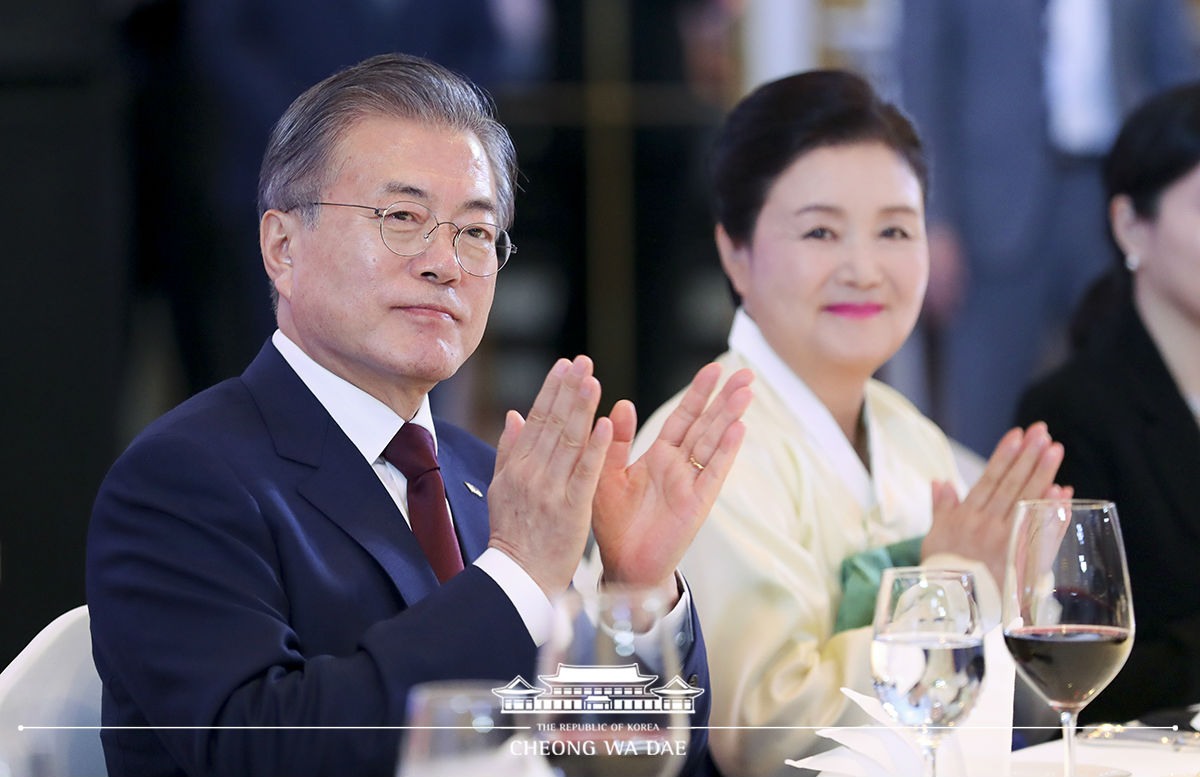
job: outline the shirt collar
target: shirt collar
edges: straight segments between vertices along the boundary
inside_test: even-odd
[[[272,336],[272,342],[279,352],[368,462],[373,464],[379,459],[384,449],[405,421],[390,408],[376,398],[317,363],[279,329]],[[433,435],[436,452],[437,438],[427,394],[411,422],[426,428]]]
[[[831,466],[839,473],[864,510],[870,508],[876,501],[871,476],[829,410],[803,381],[769,345],[758,326],[740,306],[735,314],[728,340],[730,349],[741,354],[765,382],[777,392],[797,420],[810,431],[825,451]],[[868,405],[864,404],[864,414],[870,442],[872,429]]]

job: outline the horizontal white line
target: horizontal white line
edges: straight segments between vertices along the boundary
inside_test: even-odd
[[[357,730],[475,730],[474,726],[259,726],[252,725],[238,726],[75,726],[22,725],[16,727],[18,731],[49,730],[89,730],[93,731],[114,730],[294,730],[302,731],[321,730],[352,731]],[[843,728],[853,730],[903,730],[902,726],[838,726],[664,726],[665,730],[818,730]],[[1013,730],[1014,727],[998,726],[951,726],[929,727],[950,730]],[[1044,730],[1061,731],[1061,726],[1021,726],[1015,730]],[[1177,729],[1165,726],[1161,727],[1139,726],[1137,731],[1150,731],[1159,730],[1175,733]],[[534,726],[491,726],[495,730],[534,730]]]
[[[476,726],[264,726],[247,725],[243,726],[109,726],[83,726],[17,725],[17,731],[46,730],[93,730],[97,731],[120,730],[348,730],[449,730],[453,729],[476,730]],[[532,726],[491,726],[488,730],[531,730]]]
[[[899,731],[911,728],[920,728],[920,726],[881,725],[873,726],[830,726],[727,726],[681,727],[677,728],[705,728],[711,730],[895,730]],[[954,726],[930,726],[926,728],[959,731],[986,730],[1026,731],[1039,730],[1061,731],[1062,727],[1058,725],[1036,726],[1021,726],[1017,727],[998,725],[958,725]],[[1141,731],[1149,731],[1160,730],[1174,732],[1178,731],[1174,727],[1166,726],[1161,727],[1137,726],[1130,730]]]

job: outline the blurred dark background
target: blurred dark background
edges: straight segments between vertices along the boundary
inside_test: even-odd
[[[752,86],[787,73],[828,64],[858,69],[892,95],[896,93],[899,0],[343,0],[0,0],[0,235],[4,239],[0,368],[3,372],[0,516],[0,668],[55,616],[83,602],[84,543],[93,496],[110,463],[145,424],[199,389],[240,373],[273,329],[266,280],[258,256],[254,187],[266,135],[274,120],[301,90],[343,66],[384,51],[399,50],[431,57],[477,80],[492,92],[517,145],[522,174],[512,237],[521,250],[500,275],[489,330],[478,353],[433,396],[434,412],[495,441],[507,408],[526,410],[554,358],[588,352],[606,392],[601,410],[628,396],[646,416],[723,348],[733,308],[716,258],[705,192],[706,146],[723,113]],[[905,391],[938,421],[917,394],[925,369],[918,354],[895,369]]]
[[[6,664],[54,615],[82,602],[84,535],[92,497],[118,446],[117,410],[120,401],[131,290],[129,286],[132,211],[126,74],[121,66],[118,29],[93,1],[60,0],[46,5],[5,1],[0,17],[0,198],[0,234],[4,235],[2,323],[3,444],[0,537],[0,664]]]
[[[0,10],[0,229],[6,240],[3,293],[3,487],[0,526],[0,668],[54,616],[82,602],[86,527],[95,490],[116,455],[145,424],[192,393],[241,371],[273,330],[266,280],[257,256],[255,192],[258,164],[270,125],[299,91],[342,66],[388,49],[424,54],[470,76],[492,91],[517,144],[522,172],[513,235],[521,251],[501,275],[489,330],[478,354],[434,396],[434,411],[495,440],[507,407],[525,410],[556,356],[592,353],[606,391],[605,405],[630,396],[646,413],[680,387],[701,361],[720,352],[731,311],[711,244],[699,151],[722,111],[723,87],[689,85],[680,21],[712,6],[721,34],[727,13],[719,3],[564,0],[273,2],[264,0],[1,0]]]

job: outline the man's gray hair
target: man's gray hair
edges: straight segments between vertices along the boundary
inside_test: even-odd
[[[317,210],[309,204],[321,199],[335,172],[331,168],[334,150],[351,126],[362,118],[379,115],[415,120],[421,123],[474,134],[483,145],[492,169],[500,226],[507,228],[513,222],[516,154],[507,130],[494,117],[494,104],[486,94],[468,80],[428,60],[404,54],[378,55],[337,73],[308,89],[291,104],[271,133],[260,172],[258,202],[260,218],[268,209],[299,210],[308,226],[314,224]]]

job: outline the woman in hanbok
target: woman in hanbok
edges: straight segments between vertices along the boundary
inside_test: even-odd
[[[1070,495],[1053,483],[1063,452],[1041,423],[1010,431],[1000,440],[979,481],[969,492],[961,481],[946,436],[900,394],[871,377],[909,337],[920,311],[930,269],[925,228],[926,162],[911,124],[859,77],[839,71],[813,71],[760,86],[733,109],[716,139],[712,173],[716,245],[739,306],[729,335],[729,350],[717,359],[729,372],[746,366],[755,372],[754,399],[744,417],[748,433],[721,495],[683,562],[705,632],[712,682],[711,747],[722,772],[743,777],[792,771],[783,762],[828,746],[810,727],[866,724],[869,719],[839,691],[843,685],[870,695],[870,620],[879,573],[885,567],[922,563],[975,569],[981,598],[995,604],[1016,499]],[[654,413],[638,438],[652,440],[678,396]]]

